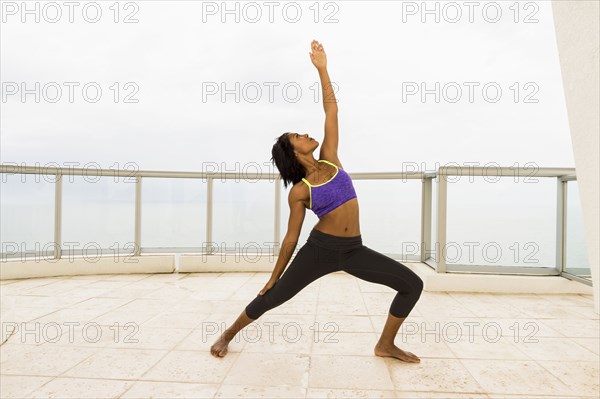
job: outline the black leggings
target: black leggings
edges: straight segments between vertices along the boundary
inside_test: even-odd
[[[423,282],[419,276],[403,264],[387,256],[373,250],[363,245],[361,235],[350,237],[343,237],[327,234],[313,228],[305,244],[299,251],[277,282],[263,295],[258,295],[247,306],[245,310],[248,317],[252,319],[257,319],[269,310],[274,308],[289,300],[305,287],[322,276],[338,271],[344,271],[361,279],[371,282],[385,285],[394,289],[397,293],[391,304],[389,312],[396,317],[407,317],[420,296],[423,289]]]

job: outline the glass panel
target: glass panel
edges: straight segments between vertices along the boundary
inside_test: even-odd
[[[274,244],[274,183],[267,180],[260,180],[256,181],[247,179],[233,180],[223,180],[219,178],[214,180],[213,187],[213,240],[215,244],[216,252],[224,250],[229,252],[240,251],[247,253],[260,253],[265,249],[264,255],[270,253]]]
[[[492,176],[486,177],[450,177],[448,184],[448,200],[447,249],[446,260],[447,264],[512,266],[543,267],[555,267],[556,227],[556,178],[518,178],[516,182],[512,177],[497,178]]]
[[[566,258],[565,271],[584,278],[591,279],[591,275],[584,233],[583,217],[578,186],[577,181],[569,181],[567,184],[566,247]]]
[[[173,252],[173,248],[184,248],[193,252],[200,252],[204,250],[203,244],[206,240],[206,213],[207,183],[204,179],[170,178],[146,178],[142,179],[142,249],[150,249],[170,248],[169,252]]]
[[[63,258],[70,254],[77,255],[83,253],[92,258],[96,257],[101,251],[108,254],[127,253],[133,253],[135,204],[135,180],[130,177],[63,176],[63,207],[62,240]]]
[[[412,259],[420,256],[421,191],[421,179],[384,179],[382,180],[355,180],[354,183],[360,206],[360,227],[363,240],[363,244],[377,251],[391,256],[398,259]]]
[[[401,254],[410,254],[412,258],[419,256],[420,246],[420,209],[421,183],[420,179],[412,179],[402,183],[402,179],[394,180],[362,180],[354,179],[353,181],[359,203],[359,209],[360,229],[363,240],[363,244],[379,252],[392,255],[396,258],[401,259]],[[312,210],[306,209],[305,217],[299,239],[297,250],[305,244],[311,230],[318,223],[319,219]],[[285,191],[282,187],[281,234],[282,240],[287,231],[289,215],[288,195],[290,188]],[[386,195],[381,195],[384,191]]]
[[[55,185],[56,177],[30,174],[15,175],[3,173],[0,185],[0,230],[2,250],[2,259],[20,259],[33,257],[36,252],[43,252],[52,259],[54,255],[54,207]],[[48,259],[39,256],[37,259]]]

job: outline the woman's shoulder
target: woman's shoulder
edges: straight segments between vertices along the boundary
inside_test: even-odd
[[[336,156],[335,158],[323,159],[317,160],[320,162],[324,162],[332,165],[333,166],[338,167],[343,170],[344,169],[339,160]]]
[[[309,207],[310,195],[311,195],[310,191],[310,187],[301,180],[293,185],[290,190],[288,200],[290,204],[297,201],[304,203],[307,208]]]

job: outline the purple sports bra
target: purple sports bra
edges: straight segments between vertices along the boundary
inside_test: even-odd
[[[309,186],[310,198],[310,209],[320,218],[346,202],[357,197],[351,178],[343,169],[338,168],[338,166],[326,160],[320,160],[317,162],[324,162],[335,167],[336,171],[335,175],[328,181],[322,184],[312,185],[304,178],[301,179]]]

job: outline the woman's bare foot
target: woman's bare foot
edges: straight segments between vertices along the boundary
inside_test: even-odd
[[[211,354],[216,357],[223,357],[227,354],[229,341],[225,340],[224,336],[222,334],[221,337],[211,346],[210,351],[211,349]]]
[[[393,345],[385,345],[377,344],[374,349],[374,353],[376,356],[387,357],[393,357],[405,362],[420,363],[420,358],[413,354],[413,353],[401,350],[397,346]]]

